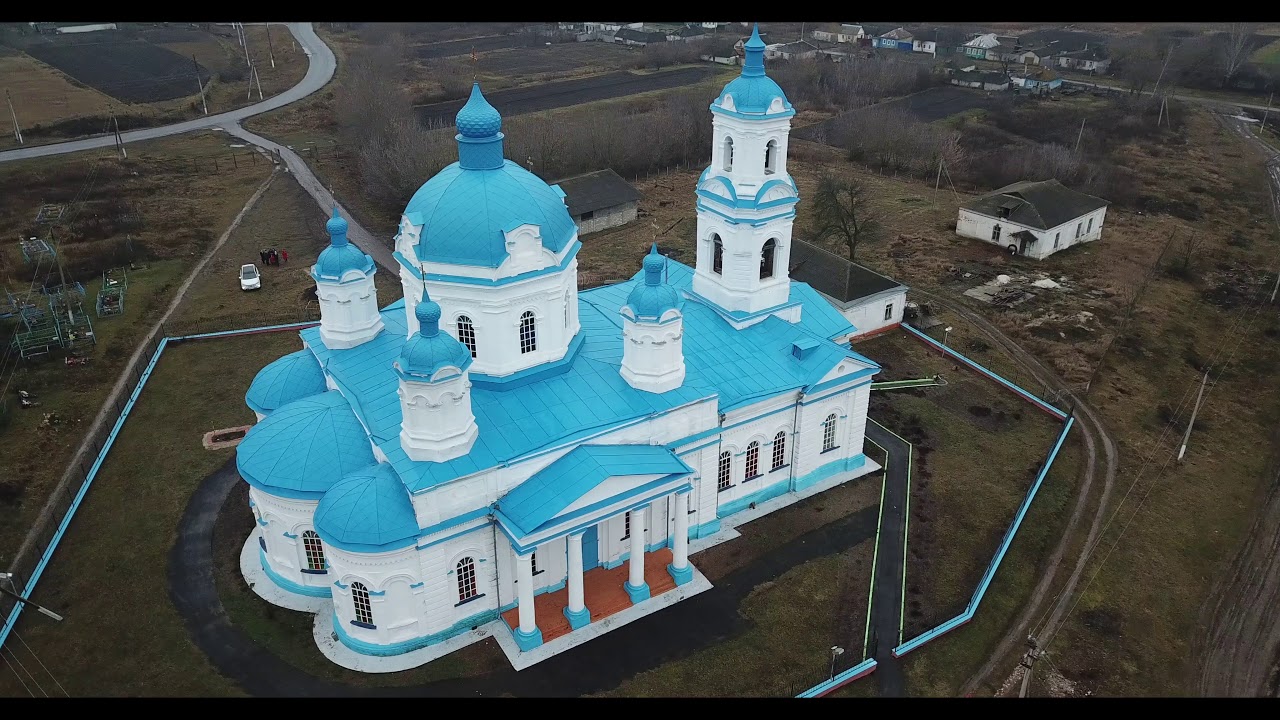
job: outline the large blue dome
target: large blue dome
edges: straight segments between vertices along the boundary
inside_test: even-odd
[[[407,489],[388,463],[378,463],[349,474],[330,488],[319,502],[314,515],[314,525],[323,542],[350,551],[383,552],[405,547],[414,543],[420,531]]]
[[[523,224],[539,225],[543,247],[557,253],[564,249],[577,230],[560,194],[531,172],[504,158],[500,114],[484,98],[477,83],[468,102],[457,115],[459,162],[450,165],[420,187],[407,204],[403,214],[420,217],[422,228],[416,249],[417,261],[497,268],[508,256],[504,232]]]

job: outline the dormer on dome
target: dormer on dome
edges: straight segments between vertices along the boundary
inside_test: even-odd
[[[326,222],[326,229],[330,236],[330,246],[321,252],[310,273],[317,285],[317,295],[321,312],[321,338],[328,349],[349,349],[375,338],[383,328],[374,282],[376,267],[372,259],[349,242],[347,235],[348,223],[341,216],[335,204],[332,217]]]
[[[440,330],[441,308],[424,293],[414,310],[420,328],[407,341],[393,367],[399,378],[399,394],[402,416],[401,447],[411,460],[441,462],[469,453],[478,433],[471,405],[469,371],[472,360],[471,353],[460,341]]]
[[[622,338],[624,346],[620,374],[634,388],[648,392],[663,393],[681,386],[685,376],[685,367],[682,344],[683,330],[682,300],[676,290],[665,282],[666,258],[659,254],[655,243],[643,261],[644,279],[634,287],[620,311],[623,319]]]

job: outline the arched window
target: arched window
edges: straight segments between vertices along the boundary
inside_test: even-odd
[[[712,234],[713,254],[713,272],[717,274],[722,274],[723,270],[723,244],[721,239],[718,234]]]
[[[823,453],[836,448],[836,433],[837,415],[833,412],[823,421]]]
[[[325,571],[325,560],[322,542],[316,531],[308,530],[303,533],[302,537],[308,570],[313,571]]]
[[[733,141],[731,137],[726,136],[724,143],[723,154],[723,170],[727,172],[732,171],[733,159]]]
[[[771,140],[767,143],[765,157],[765,174],[770,175],[775,173],[777,160],[778,144],[776,140]]]
[[[358,581],[352,582],[350,587],[353,600],[356,622],[370,627],[374,626],[369,593],[365,585]]]
[[[753,440],[748,446],[745,463],[744,480],[749,480],[759,475],[759,443]]]
[[[537,347],[535,317],[532,311],[526,311],[521,315],[519,332],[520,340],[520,348],[522,354],[536,351]]]
[[[784,466],[785,462],[786,440],[786,434],[784,430],[777,433],[774,439],[772,451],[772,461],[771,470],[776,470]]]
[[[477,584],[474,558],[469,557],[465,557],[458,561],[456,567],[459,601],[464,601],[477,596]]]
[[[457,326],[458,339],[469,351],[473,358],[477,358],[477,351],[475,331],[471,320],[468,316],[462,315],[458,317],[456,322]]]
[[[731,488],[731,452],[725,451],[719,455],[718,474],[717,483],[719,492]]]
[[[777,247],[777,243],[776,239],[771,238],[764,244],[761,257],[759,278],[762,279],[772,278],[774,274],[775,256]]]

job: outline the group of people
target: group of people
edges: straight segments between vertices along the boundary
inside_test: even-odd
[[[287,264],[288,254],[287,250],[277,250],[273,248],[268,248],[260,251],[261,262],[265,265],[279,265],[283,262]]]

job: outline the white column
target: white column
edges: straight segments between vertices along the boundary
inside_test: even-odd
[[[630,533],[629,583],[632,588],[639,588],[645,584],[644,573],[645,545],[645,505],[631,510]]]
[[[688,504],[690,492],[680,492],[675,495],[674,510],[675,515],[674,524],[673,560],[672,565],[675,570],[682,570],[688,566]]]
[[[568,550],[567,554],[568,564],[567,576],[568,596],[568,611],[576,613],[581,612],[585,607],[583,579],[582,534],[571,534],[568,538]]]
[[[531,634],[537,630],[534,605],[534,586],[532,570],[532,554],[517,555],[519,622],[519,628],[522,633]]]

